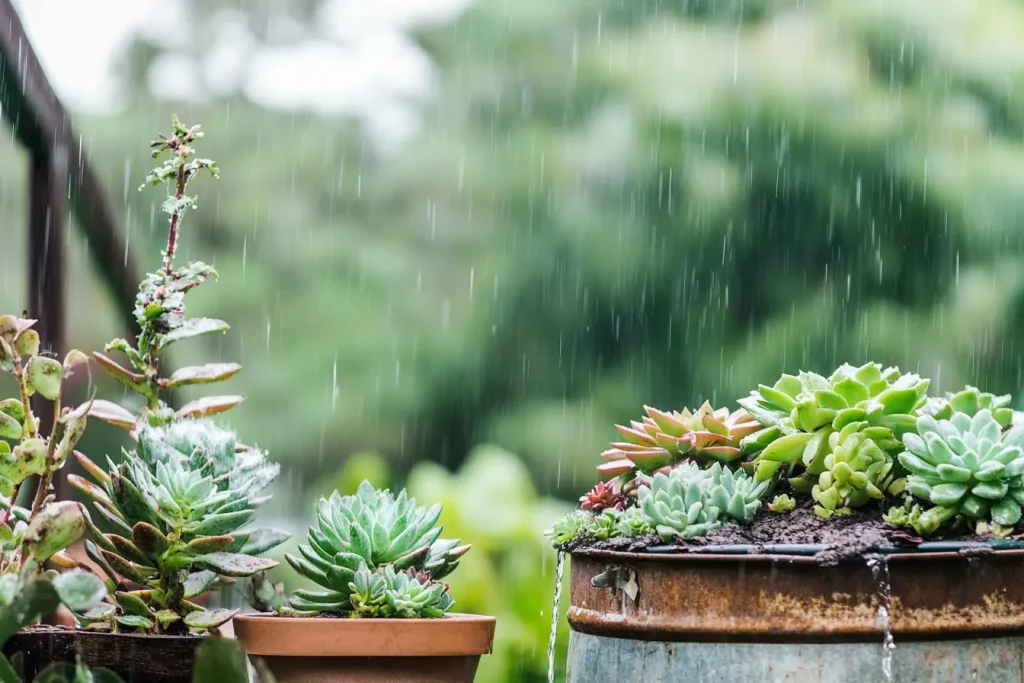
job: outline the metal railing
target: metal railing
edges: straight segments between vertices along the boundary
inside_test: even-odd
[[[125,329],[133,329],[131,315],[139,278],[114,212],[71,124],[69,115],[56,96],[34,52],[11,0],[0,0],[0,115],[11,126],[16,140],[30,153],[28,221],[29,245],[27,253],[29,277],[27,308],[29,316],[36,319],[42,348],[62,356],[65,351],[66,291],[66,248],[70,214],[84,234],[94,266],[115,299],[119,310],[126,314]],[[49,430],[52,420],[52,403],[41,401],[33,408]],[[66,494],[66,480],[61,476],[55,482],[58,495]]]

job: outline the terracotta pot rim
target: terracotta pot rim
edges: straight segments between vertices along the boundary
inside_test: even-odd
[[[674,553],[630,552],[581,548],[566,553],[571,557],[585,557],[610,560],[669,563],[688,562],[713,562],[726,563],[765,562],[795,564],[819,564],[814,555],[752,553],[748,554],[730,553],[678,552]],[[887,562],[925,562],[958,558],[966,561],[972,556],[953,551],[928,551],[926,552],[886,553],[882,555]],[[978,557],[1024,557],[1024,549],[990,549]],[[841,559],[840,563],[851,562],[864,563],[864,555]],[[867,557],[873,553],[864,553]]]
[[[314,617],[291,617],[262,613],[236,615],[233,621],[236,638],[241,642],[249,654],[267,656],[321,657],[383,657],[478,656],[492,652],[496,618],[488,616],[453,613],[441,619],[361,619]]]

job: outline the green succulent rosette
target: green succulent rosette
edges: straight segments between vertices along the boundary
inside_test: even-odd
[[[898,368],[883,369],[879,364],[869,363],[858,368],[845,364],[827,378],[816,373],[802,372],[798,376],[784,375],[771,387],[762,385],[739,403],[764,427],[742,440],[741,445],[745,452],[756,455],[752,465],[755,481],[766,481],[775,476],[783,466],[788,466],[789,482],[796,492],[810,492],[816,501],[816,513],[827,516],[866,504],[871,499],[899,492],[903,483],[893,465],[894,457],[901,447],[900,437],[915,430],[917,415],[926,402],[926,392],[930,382],[915,374],[902,374]]]
[[[1003,527],[1012,527],[1020,521],[1024,502],[1024,428],[1017,427],[1005,432],[989,409],[981,409],[973,417],[963,413],[955,413],[947,420],[938,420],[926,414],[917,420],[917,433],[904,434],[903,440],[906,450],[899,454],[899,463],[911,473],[907,480],[907,490],[923,507],[919,513],[896,514],[890,510],[890,517],[909,526],[922,535],[931,535],[947,522],[958,516],[975,523],[989,523]]]

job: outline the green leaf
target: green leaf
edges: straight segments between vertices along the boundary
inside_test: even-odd
[[[184,617],[184,621],[186,625],[193,629],[200,629],[204,630],[217,627],[232,619],[239,610],[219,609],[214,610],[204,610],[191,612]]]
[[[159,529],[152,525],[144,522],[138,522],[132,529],[132,536],[135,543],[139,550],[150,555],[157,556],[163,554],[170,546],[170,541]]]
[[[233,536],[227,535],[221,535],[219,536],[203,536],[194,539],[187,544],[188,550],[198,555],[225,551],[230,550],[235,540]]]
[[[65,549],[80,537],[86,528],[85,520],[80,504],[72,501],[62,501],[47,504],[36,515],[24,532],[24,540],[34,559],[39,562],[43,562],[59,551]]]
[[[21,438],[23,430],[22,424],[17,420],[5,413],[0,412],[0,438],[5,438],[13,440],[17,440]]]
[[[182,407],[175,415],[179,418],[193,418],[206,417],[224,412],[241,403],[246,397],[238,395],[227,395],[223,396],[205,397],[191,402]]]
[[[75,571],[61,574],[53,579],[53,584],[63,603],[73,612],[84,613],[91,609],[105,597],[107,592],[102,580],[90,573]]]
[[[32,624],[55,611],[60,603],[60,597],[50,581],[46,579],[35,579],[26,584],[16,595],[10,606],[0,611],[0,643],[6,642],[15,632]]]
[[[108,357],[101,353],[97,352],[93,352],[93,357],[107,372],[112,377],[121,384],[134,391],[148,395],[150,390],[145,378],[142,374],[133,372],[123,367]]]
[[[195,559],[195,563],[224,576],[241,577],[250,576],[258,572],[270,569],[278,565],[278,561],[268,558],[263,558],[233,553],[221,552],[216,552],[200,556]]]
[[[966,493],[968,489],[967,483],[946,483],[931,487],[930,499],[934,504],[944,507],[949,507],[957,504]]]
[[[60,396],[63,379],[63,366],[59,361],[45,356],[35,356],[30,359],[25,371],[27,385],[33,390],[48,400],[53,401]]]
[[[801,458],[804,449],[813,436],[809,433],[803,432],[781,437],[769,444],[758,458],[777,462],[794,463]]]
[[[93,400],[89,408],[88,415],[113,425],[127,429],[134,429],[136,422],[136,417],[131,413],[122,407],[112,402],[99,399]]]
[[[181,326],[159,337],[156,347],[157,352],[161,351],[171,344],[178,341],[212,333],[223,333],[229,330],[230,326],[225,321],[209,318],[194,318],[185,321]]]
[[[154,617],[155,613],[144,600],[136,595],[125,592],[115,592],[114,597],[119,606],[128,614],[136,615],[144,617],[148,619]]]
[[[168,389],[183,386],[214,383],[229,379],[241,371],[242,366],[236,363],[215,363],[201,366],[186,367],[175,371],[170,378],[161,381],[161,386]]]
[[[245,653],[240,644],[236,640],[216,637],[207,637],[199,647],[197,652],[192,683],[248,683],[249,679],[248,662]]]
[[[884,406],[884,413],[888,415],[911,413],[920,397],[915,389],[902,389],[890,388],[877,396],[876,400]]]
[[[197,536],[217,536],[227,534],[235,530],[252,519],[256,511],[252,510],[244,510],[236,512],[211,515],[195,526],[186,530]]]
[[[154,624],[152,620],[139,615],[129,614],[128,615],[116,616],[115,619],[120,625],[147,630],[152,629]]]
[[[190,598],[195,597],[205,592],[213,583],[218,577],[217,573],[207,570],[203,570],[189,574],[184,584],[184,598]]]
[[[235,534],[235,546],[239,545],[239,541],[241,541],[240,547],[233,547],[232,550],[247,555],[258,555],[280,545],[291,537],[290,533],[281,530],[270,528],[260,528],[247,533],[243,539],[239,534]]]

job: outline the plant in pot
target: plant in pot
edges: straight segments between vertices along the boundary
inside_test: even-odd
[[[29,626],[57,609],[60,604],[73,604],[79,609],[85,609],[105,594],[102,583],[87,573],[67,573],[56,576],[32,576],[30,571],[19,575],[5,574],[0,590],[0,642],[5,644],[18,630]],[[10,659],[0,654],[0,683],[19,683],[30,680],[36,683],[124,683],[122,678],[108,669],[87,666],[80,656],[73,662],[53,662],[33,678],[26,674],[24,653],[16,650]],[[204,640],[197,653],[195,670],[190,680],[196,683],[249,683],[249,669],[244,653],[235,641],[222,638],[210,638]],[[261,677],[261,683],[273,683],[272,677],[264,671]]]
[[[175,269],[174,261],[184,214],[197,200],[185,193],[189,182],[204,170],[216,175],[216,163],[195,157],[194,145],[201,135],[197,127],[187,127],[174,120],[172,133],[153,142],[154,156],[169,154],[167,161],[148,176],[149,182],[170,186],[164,209],[169,215],[169,232],[161,269],[145,276],[134,309],[139,328],[137,344],[115,339],[105,350],[123,352],[130,368],[98,352],[93,357],[109,374],[144,400],[140,416],[110,401],[94,400],[86,407],[88,415],[128,429],[136,444],[118,465],[108,458],[104,467],[77,451],[75,457],[91,480],[72,474],[68,481],[92,501],[96,519],[86,512],[83,524],[87,532],[86,554],[106,576],[107,597],[98,606],[74,612],[81,629],[66,634],[59,646],[69,662],[79,652],[88,663],[107,667],[126,679],[153,683],[189,680],[200,636],[230,620],[233,610],[206,610],[200,604],[203,594],[238,577],[251,576],[277,565],[275,561],[257,556],[287,539],[288,534],[275,530],[246,528],[259,506],[269,498],[262,493],[280,471],[261,450],[238,443],[235,433],[214,423],[209,418],[242,402],[241,395],[201,398],[173,411],[162,398],[177,387],[214,383],[235,375],[241,367],[229,362],[183,368],[165,377],[160,363],[167,348],[176,342],[229,329],[221,320],[185,317],[185,294],[217,273],[204,263],[191,262]]]
[[[0,610],[7,616],[0,621],[0,639],[8,653],[42,644],[54,634],[54,628],[36,624],[40,618],[49,615],[60,604],[73,611],[87,611],[107,594],[102,581],[92,573],[77,571],[58,573],[55,568],[76,569],[78,564],[66,551],[85,531],[87,517],[80,503],[54,499],[52,481],[74,451],[86,428],[91,402],[73,409],[65,406],[66,380],[88,360],[80,351],[70,351],[62,363],[40,351],[40,338],[33,328],[35,320],[0,314],[0,370],[14,376],[19,396],[0,401],[0,600]],[[44,432],[31,400],[52,402],[53,424],[49,435]],[[19,495],[32,476],[38,478],[27,508],[18,504]],[[0,680],[10,680],[10,669],[0,664]]]
[[[441,580],[452,572],[470,546],[440,538],[442,529],[436,525],[442,507],[422,508],[402,490],[397,496],[363,481],[355,495],[321,498],[316,508],[317,524],[308,529],[307,544],[299,546],[301,556],[286,555],[287,562],[300,574],[318,584],[323,590],[297,590],[286,601],[280,588],[265,582],[254,584],[257,607],[273,610],[276,614],[239,615],[234,621],[236,635],[250,655],[261,655],[280,683],[307,681],[369,682],[373,681],[468,682],[474,679],[480,656],[491,652],[495,623],[493,618],[450,613],[454,601]]]
[[[580,508],[556,523],[551,531],[555,546],[572,557],[568,681],[614,676],[631,680],[756,680],[765,681],[970,680],[983,666],[994,680],[1012,680],[1024,649],[1024,639],[991,639],[1024,628],[1024,593],[1019,566],[1024,550],[1021,517],[1024,494],[1024,427],[1014,427],[1010,396],[994,396],[971,386],[943,397],[927,397],[928,379],[870,363],[857,367],[844,364],[827,377],[806,371],[754,390],[738,409],[665,411],[649,408],[640,420],[617,428],[622,438],[605,451],[596,487],[580,499]]]

